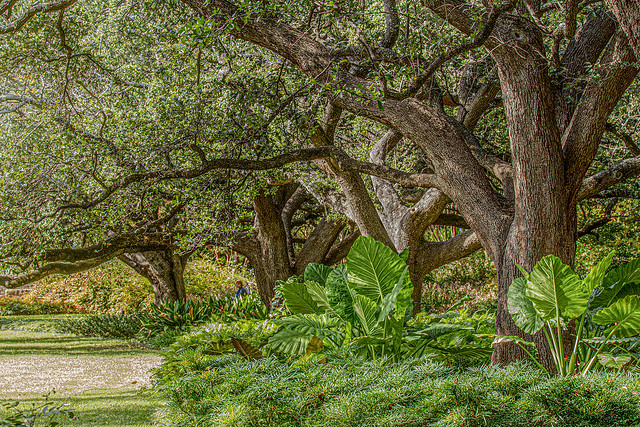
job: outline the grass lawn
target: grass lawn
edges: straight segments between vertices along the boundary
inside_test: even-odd
[[[124,341],[85,337],[80,337],[69,335],[26,331],[6,330],[0,330],[0,358],[22,356],[96,356],[131,357],[139,355],[157,354],[158,352]]]
[[[0,316],[0,330],[18,330],[25,331],[48,332],[56,332],[59,324],[65,319],[81,317],[86,315],[80,314],[51,314],[47,315],[26,315],[4,316]]]
[[[162,403],[150,388],[149,379],[149,369],[159,364],[159,353],[124,341],[82,337],[31,331],[38,325],[51,325],[57,316],[15,316],[19,319],[0,318],[0,323],[26,326],[23,330],[0,330],[0,400],[5,402],[19,400],[22,408],[28,408],[33,404],[43,403],[43,395],[55,389],[57,393],[51,397],[56,404],[69,403],[65,408],[73,408],[77,419],[56,419],[64,426],[148,426],[158,425],[153,416]],[[9,412],[0,407],[0,419]]]
[[[63,426],[76,426],[80,427],[91,426],[154,426],[159,425],[155,421],[155,413],[161,402],[150,389],[128,390],[119,390],[107,389],[105,390],[96,390],[69,396],[62,393],[54,395],[51,399],[56,405],[64,403],[69,405],[63,407],[73,409],[76,419],[59,417],[55,419]],[[32,404],[39,405],[43,403],[43,396],[36,394],[27,394],[20,397],[21,408],[29,408]],[[8,411],[0,409],[0,420]]]

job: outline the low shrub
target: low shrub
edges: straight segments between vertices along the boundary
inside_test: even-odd
[[[497,426],[563,426],[567,427],[592,426],[626,427],[640,425],[640,382],[637,377],[596,374],[588,378],[548,378],[540,371],[524,364],[515,364],[506,368],[488,367],[459,370],[424,359],[414,359],[397,363],[381,360],[364,362],[347,358],[341,362],[284,364],[271,357],[249,362],[236,355],[227,355],[210,359],[160,385],[169,404],[164,421],[183,425],[312,426],[448,426],[452,427]]]
[[[211,323],[200,327],[186,334],[175,338],[175,342],[170,345],[166,354],[163,367],[157,371],[157,379],[165,382],[177,379],[181,375],[187,374],[192,371],[199,371],[201,367],[207,366],[218,355],[234,352],[234,348],[230,338],[237,338],[242,340],[254,347],[259,348],[264,346],[270,336],[276,333],[279,327],[270,321],[241,320],[233,323]]]
[[[142,328],[142,315],[138,314],[103,314],[101,315],[92,315],[66,319],[62,320],[58,328],[60,332],[83,336],[124,339],[132,339],[139,333]]]
[[[142,320],[144,329],[149,337],[154,336],[171,330],[184,331],[191,327],[205,322],[211,319],[213,312],[211,306],[200,301],[186,300],[187,301],[164,302],[157,306],[153,305],[148,313],[143,314]]]
[[[205,301],[207,305],[211,306],[212,312],[220,321],[229,322],[247,319],[264,320],[271,315],[256,292],[247,295],[235,298],[230,296],[221,296],[211,297]]]
[[[221,297],[217,296],[199,300],[193,300],[179,301],[152,306],[150,312],[143,315],[144,328],[149,337],[173,330],[186,331],[190,328],[214,319],[223,322],[232,322],[245,319],[255,319],[262,320],[267,318],[269,313],[257,295],[253,293],[242,297],[235,298],[228,296]]]

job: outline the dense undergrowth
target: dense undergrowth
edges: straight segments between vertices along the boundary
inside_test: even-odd
[[[206,365],[161,384],[168,401],[164,420],[174,425],[247,426],[476,426],[595,426],[626,427],[640,425],[640,381],[634,376],[598,374],[585,378],[549,378],[539,370],[523,364],[513,365],[507,368],[481,367],[461,370],[424,359],[405,360],[399,363],[390,363],[384,360],[368,361],[348,357],[343,360],[324,363],[313,360],[291,364],[268,358],[250,362],[234,354],[213,359]]]

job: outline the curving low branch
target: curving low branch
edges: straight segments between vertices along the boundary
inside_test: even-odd
[[[65,9],[73,5],[78,0],[63,0],[58,2],[40,3],[35,5],[26,10],[23,14],[10,24],[0,27],[0,34],[12,33],[19,30],[31,19],[36,15],[40,13],[49,13]]]
[[[144,252],[163,249],[172,244],[172,233],[150,233],[146,234],[123,234],[96,245],[85,248],[53,249],[45,252],[45,261],[51,261],[31,272],[15,276],[0,276],[0,285],[10,289],[15,288],[34,282],[51,275],[69,275],[93,268],[126,253]]]
[[[584,179],[577,195],[577,199],[581,200],[592,197],[604,190],[612,186],[640,175],[640,157],[633,157],[635,158],[626,159],[604,170]]]

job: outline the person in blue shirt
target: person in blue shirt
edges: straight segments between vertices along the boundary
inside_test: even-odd
[[[237,291],[234,297],[235,298],[251,294],[249,288],[245,286],[241,280],[237,280],[236,283],[236,287]]]

